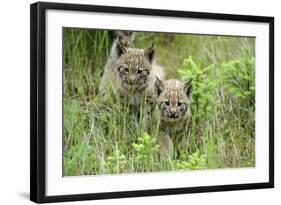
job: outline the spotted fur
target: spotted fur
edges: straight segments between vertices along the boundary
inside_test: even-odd
[[[103,96],[107,94],[109,89],[114,89],[120,97],[120,99],[132,106],[135,110],[139,109],[142,102],[146,95],[148,100],[147,109],[150,113],[152,108],[151,106],[156,99],[156,95],[154,92],[154,86],[157,74],[162,80],[164,77],[164,72],[162,67],[155,63],[154,58],[154,54],[155,52],[153,46],[147,49],[143,49],[128,47],[124,45],[120,40],[116,48],[116,60],[110,60],[110,62],[107,62],[105,70],[100,86],[100,95]]]
[[[170,155],[172,151],[172,143],[173,139],[178,138],[183,135],[183,131],[186,130],[191,114],[190,106],[192,93],[192,84],[191,80],[185,83],[173,79],[164,81],[157,79],[155,83],[155,88],[158,95],[156,110],[157,115],[160,122],[160,131],[159,138],[161,146],[162,154],[166,157]]]

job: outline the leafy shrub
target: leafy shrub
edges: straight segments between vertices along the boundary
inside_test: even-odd
[[[113,155],[108,156],[106,160],[106,164],[107,172],[110,173],[120,173],[124,172],[126,164],[126,159],[125,155],[121,153],[117,148],[112,154]]]
[[[218,83],[219,82],[215,80],[211,78],[210,79],[211,72],[214,68],[214,65],[210,65],[204,68],[202,68],[194,62],[191,56],[188,57],[190,58],[184,59],[182,68],[178,71],[181,75],[183,79],[188,80],[192,79],[192,84],[193,88],[192,95],[192,110],[194,110],[193,117],[196,119],[197,123],[199,119],[203,117],[207,117],[210,112],[211,114],[212,108],[212,103],[214,103],[215,89]]]
[[[188,161],[182,161],[178,160],[176,165],[177,169],[182,170],[197,170],[206,169],[207,167],[206,160],[206,156],[204,155],[200,155],[200,153],[199,152],[195,152],[188,157]]]
[[[133,157],[135,165],[137,168],[137,170],[141,169],[141,170],[146,167],[150,170],[145,170],[148,171],[152,171],[155,167],[155,161],[158,161],[159,149],[160,148],[155,137],[151,137],[149,134],[145,133],[143,133],[141,137],[138,138],[138,143],[133,143],[132,145],[134,152],[134,157]]]
[[[255,58],[250,56],[248,50],[246,50],[243,59],[236,60],[232,60],[228,62],[221,65],[222,71],[223,69],[224,78],[227,83],[225,85],[226,89],[234,96],[240,100],[246,106],[250,105],[255,105],[255,74],[254,76],[255,68]]]

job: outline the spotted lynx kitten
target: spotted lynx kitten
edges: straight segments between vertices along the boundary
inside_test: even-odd
[[[191,115],[190,105],[191,101],[192,91],[192,84],[191,80],[185,83],[179,81],[174,79],[163,81],[157,79],[155,83],[155,88],[158,95],[157,103],[156,108],[156,114],[160,120],[159,131],[159,139],[161,150],[161,155],[165,158],[169,157],[173,152],[173,141],[177,141],[182,143],[183,137],[183,132],[188,129],[189,120]]]
[[[156,95],[154,92],[154,86],[156,78],[156,75],[163,80],[164,76],[164,72],[162,67],[158,65],[154,62],[154,54],[155,52],[153,46],[147,49],[133,48],[124,44],[120,39],[117,45],[113,45],[112,52],[115,56],[114,58],[110,58],[106,64],[105,71],[101,81],[100,89],[100,95],[103,96],[107,94],[109,90],[114,90],[120,98],[121,102],[125,102],[127,103],[136,110],[139,110],[143,99],[145,99],[145,94],[147,98],[147,111],[152,109],[150,105],[156,99]]]

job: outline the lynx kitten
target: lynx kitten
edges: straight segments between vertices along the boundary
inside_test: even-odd
[[[103,75],[100,87],[100,95],[103,96],[109,93],[109,90],[114,90],[116,94],[120,97],[121,103],[126,101],[134,110],[139,110],[142,101],[146,95],[147,102],[147,111],[151,110],[150,104],[156,99],[156,95],[154,92],[154,86],[156,78],[156,75],[163,80],[164,76],[164,72],[162,67],[158,65],[154,62],[154,54],[155,52],[153,46],[147,49],[142,49],[129,47],[124,44],[121,40],[119,40],[112,52],[113,52],[115,48],[116,59],[110,58],[106,64],[104,75]]]
[[[182,143],[183,137],[183,132],[188,129],[188,125],[191,114],[190,105],[192,93],[192,84],[191,80],[185,83],[173,79],[162,82],[161,80],[157,79],[155,83],[155,88],[158,95],[156,110],[157,116],[160,121],[159,134],[159,140],[161,148],[161,152],[162,156],[166,158],[172,154],[173,148],[173,141],[177,141]]]

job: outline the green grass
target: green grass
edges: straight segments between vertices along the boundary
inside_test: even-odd
[[[155,43],[157,62],[166,68],[167,78],[193,79],[192,119],[190,137],[181,149],[180,156],[164,160],[159,157],[159,145],[157,140],[158,130],[157,123],[153,121],[151,130],[146,131],[142,116],[138,120],[126,106],[121,108],[118,101],[112,94],[102,105],[97,95],[100,81],[113,38],[112,32],[81,29],[64,29],[64,175],[68,176],[81,175],[111,174],[139,172],[152,172],[203,169],[249,167],[255,166],[255,115],[254,64],[255,38],[217,36],[150,33],[137,33],[135,42],[136,47],[145,48]]]

